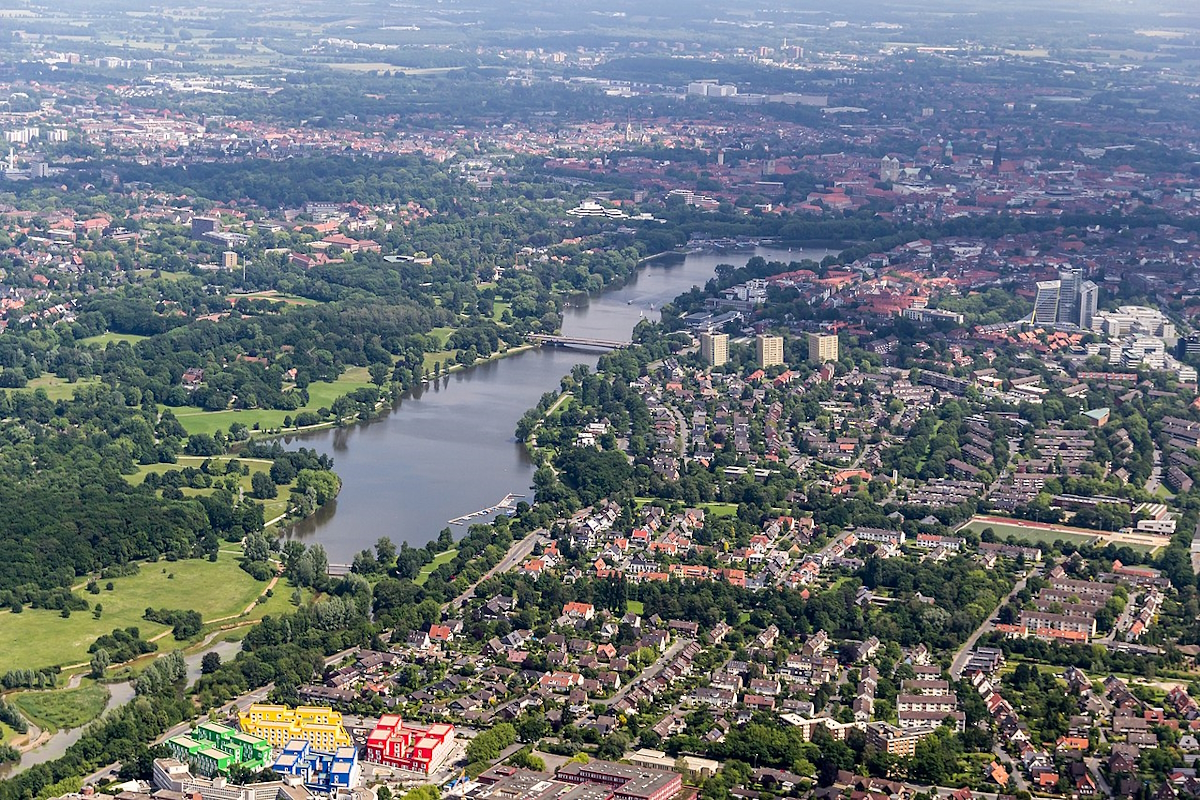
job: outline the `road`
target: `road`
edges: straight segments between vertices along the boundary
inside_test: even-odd
[[[993,621],[999,613],[1000,609],[1018,593],[1024,589],[1028,578],[1032,571],[1019,579],[1012,590],[997,606],[994,610],[971,635],[957,652],[952,662],[950,671],[953,679],[957,680],[961,678],[971,652],[979,638],[984,634],[994,629]]]
[[[641,673],[637,679],[624,685],[611,697],[597,702],[606,706],[611,706],[619,701],[636,688],[654,679],[671,661],[685,647],[694,641],[690,639],[680,639],[675,642],[657,659],[655,663]]]
[[[1022,773],[1020,765],[1012,762],[1011,757],[1006,753],[998,742],[993,746],[993,752],[997,757],[997,761],[1001,763],[1007,762],[1012,763],[1012,770],[1009,773],[1014,788],[1019,791],[1029,791],[1028,785]]]
[[[549,540],[543,535],[544,531],[537,531],[514,543],[501,561],[472,584],[462,593],[444,606],[446,609],[450,608],[459,609],[473,596],[476,586],[480,583],[498,574],[505,572],[519,564],[530,555],[537,544],[546,544]]]

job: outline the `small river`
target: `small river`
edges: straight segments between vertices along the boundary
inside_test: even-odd
[[[547,391],[557,390],[561,379],[576,363],[595,367],[599,354],[555,348],[539,348],[458,372],[400,399],[389,413],[367,423],[284,438],[287,445],[309,447],[332,456],[343,485],[339,498],[290,530],[289,535],[308,543],[322,543],[332,563],[349,564],[356,552],[371,547],[382,536],[419,547],[436,538],[450,519],[492,506],[509,493],[530,495],[534,466],[513,434],[518,420]],[[780,261],[818,260],[837,250],[768,248],[651,261],[622,287],[610,289],[564,310],[563,335],[626,341],[641,318],[657,321],[662,305],[713,277],[718,264],[743,265],[753,254]],[[457,539],[466,529],[453,526]]]
[[[87,726],[57,731],[37,748],[23,753],[19,761],[0,767],[0,780],[9,778],[35,765],[54,760],[64,755],[66,750],[83,736]],[[201,676],[201,660],[207,652],[217,652],[224,661],[233,659],[241,648],[241,641],[221,641],[184,657],[187,668],[186,681],[190,686]],[[133,699],[135,695],[134,687],[129,681],[107,684],[109,698],[104,710],[105,715]]]

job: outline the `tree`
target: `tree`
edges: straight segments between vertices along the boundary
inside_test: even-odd
[[[392,368],[390,364],[380,362],[369,365],[368,370],[371,381],[377,386],[381,387],[386,383],[392,372]]]
[[[277,486],[267,473],[260,471],[256,471],[251,478],[251,493],[254,498],[263,500],[277,497],[278,491]]]
[[[221,668],[222,661],[219,653],[215,652],[208,652],[202,657],[201,664],[201,673],[205,675],[211,674],[216,672]]]
[[[375,545],[376,557],[380,565],[385,568],[389,567],[395,562],[397,555],[396,547],[389,537],[384,536],[379,538]]]
[[[99,679],[103,678],[107,669],[111,663],[111,659],[107,650],[103,648],[98,648],[93,654],[90,663],[90,676],[95,679]]]

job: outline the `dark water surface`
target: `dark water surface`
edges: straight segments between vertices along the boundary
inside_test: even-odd
[[[534,467],[513,434],[518,420],[546,391],[557,390],[562,377],[576,364],[595,366],[599,354],[554,348],[540,348],[457,372],[399,401],[391,412],[367,423],[285,438],[285,443],[313,448],[331,455],[344,486],[338,499],[292,529],[291,535],[308,543],[322,543],[332,563],[349,563],[356,552],[372,546],[382,536],[418,547],[437,537],[450,519],[492,506],[509,493],[530,495]],[[741,265],[753,255],[781,261],[820,260],[828,251],[821,249],[760,249],[720,254],[694,254],[681,259],[652,261],[629,282],[564,310],[563,335],[610,340],[628,340],[634,326],[644,317],[657,320],[663,304],[712,278],[718,263]],[[466,530],[454,525],[456,538]]]

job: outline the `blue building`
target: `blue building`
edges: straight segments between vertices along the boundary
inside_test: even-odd
[[[356,747],[339,746],[333,754],[313,749],[308,741],[294,738],[285,746],[272,766],[273,770],[285,776],[299,776],[310,790],[321,792],[331,792],[341,789],[349,789],[358,783],[360,769]]]

